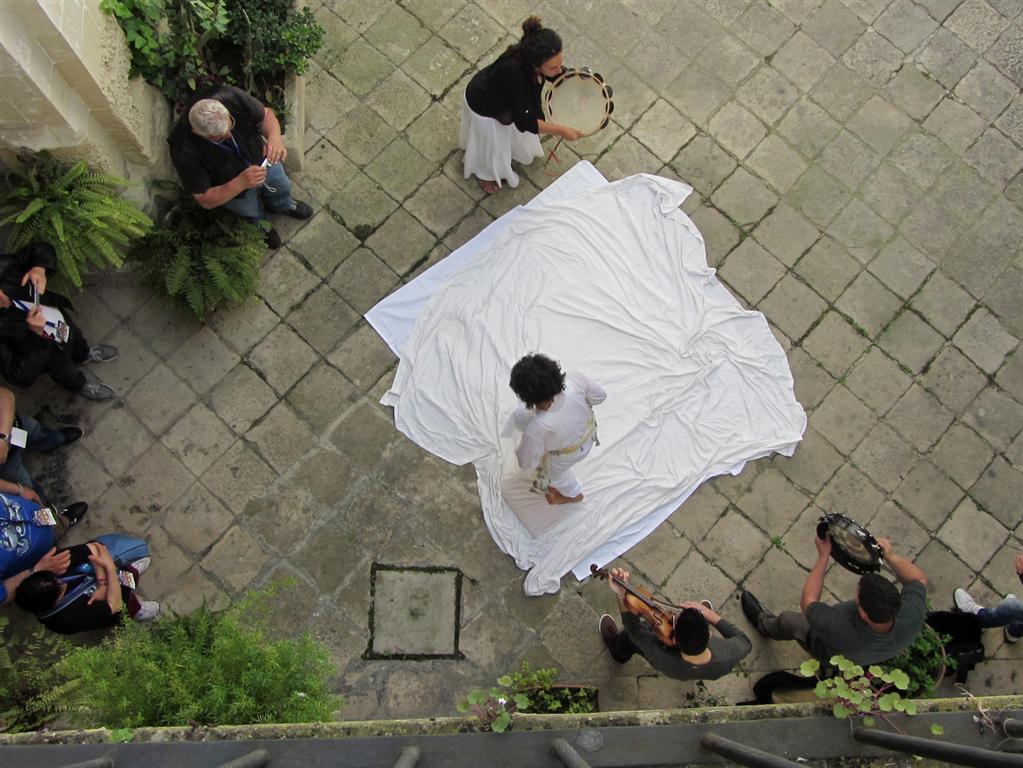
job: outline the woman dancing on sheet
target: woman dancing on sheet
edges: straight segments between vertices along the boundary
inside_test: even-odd
[[[557,362],[541,354],[526,355],[516,363],[511,372],[510,387],[525,405],[516,412],[515,421],[524,434],[515,452],[521,469],[535,470],[532,491],[545,494],[548,504],[564,504],[580,502],[583,498],[582,486],[571,471],[572,466],[587,456],[593,446],[598,444],[593,407],[607,399],[605,390],[578,372],[563,373]]]
[[[465,179],[475,174],[482,190],[488,194],[498,191],[503,178],[513,189],[519,185],[519,177],[511,168],[512,160],[525,165],[543,154],[538,134],[553,134],[571,141],[580,138],[580,132],[573,128],[544,120],[540,100],[544,78],[553,79],[563,72],[562,40],[553,30],[545,29],[537,16],[531,16],[522,25],[523,35],[519,43],[510,47],[494,62],[476,74],[466,88],[461,114],[460,145],[465,151],[463,165]]]

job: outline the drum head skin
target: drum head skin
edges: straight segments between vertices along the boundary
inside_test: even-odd
[[[831,513],[820,518],[817,528],[817,536],[822,539],[825,533],[830,533],[832,544],[831,558],[847,569],[858,574],[874,573],[880,570],[882,551],[875,538],[863,527],[847,516],[837,513]]]
[[[542,96],[543,111],[547,120],[574,128],[586,136],[592,135],[607,125],[614,108],[612,98],[613,90],[599,74],[577,69],[566,69],[557,79],[546,85]]]

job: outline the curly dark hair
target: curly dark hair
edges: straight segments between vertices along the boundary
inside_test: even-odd
[[[520,58],[529,65],[538,69],[542,64],[562,51],[563,47],[562,40],[558,34],[550,29],[544,28],[540,18],[536,16],[531,16],[522,23],[523,36],[518,43],[508,48],[507,52]]]
[[[527,355],[519,360],[511,369],[510,385],[515,394],[530,408],[552,399],[565,389],[565,376],[557,362],[539,353]]]
[[[878,574],[873,573],[862,576],[859,581],[858,594],[858,602],[871,621],[878,623],[884,623],[894,620],[901,607],[901,596],[897,588],[892,582]]]

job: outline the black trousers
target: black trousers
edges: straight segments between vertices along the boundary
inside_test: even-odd
[[[641,653],[639,648],[634,644],[624,629],[622,628],[610,644],[609,650],[613,660],[619,663],[626,663],[637,653]]]
[[[89,345],[79,328],[69,320],[70,332],[68,342],[63,345],[36,337],[20,341],[0,341],[0,375],[16,386],[30,387],[42,372],[48,373],[53,379],[66,388],[73,391],[79,390],[86,382],[86,377],[78,368],[88,357]]]

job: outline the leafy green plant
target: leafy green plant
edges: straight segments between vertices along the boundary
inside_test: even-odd
[[[129,621],[99,646],[74,648],[57,666],[62,674],[82,681],[71,701],[70,716],[84,725],[126,728],[153,726],[307,722],[328,720],[344,699],[330,693],[326,684],[334,672],[325,648],[307,635],[294,639],[272,639],[266,629],[274,588],[253,593],[226,612],[214,613],[205,606],[186,616],[164,619],[151,626]]]
[[[955,660],[945,658],[944,645],[950,638],[941,635],[926,624],[915,640],[902,654],[881,665],[884,669],[895,668],[903,670],[909,678],[909,685],[906,692],[906,697],[917,698],[932,697],[942,669],[955,669]]]
[[[474,690],[469,693],[466,700],[458,703],[458,712],[471,713],[477,717],[482,729],[500,733],[505,731],[511,724],[511,716],[515,711],[524,710],[529,707],[530,701],[526,695],[511,690],[512,678],[508,676],[503,676],[497,679],[498,686],[485,690]]]
[[[597,710],[597,689],[590,687],[574,687],[560,686],[556,685],[557,670],[553,668],[543,668],[533,671],[528,662],[523,661],[520,670],[509,675],[511,689],[516,693],[528,696],[530,710],[534,712],[555,714],[570,713],[590,713]]]
[[[888,719],[887,714],[896,712],[914,716],[917,711],[917,701],[903,697],[910,687],[910,678],[903,670],[896,668],[885,669],[877,665],[871,665],[866,669],[839,655],[835,655],[828,662],[838,670],[832,677],[820,678],[814,690],[817,697],[832,702],[832,712],[836,718],[860,718],[866,726],[873,727],[876,714],[898,730],[896,726]],[[806,677],[813,677],[820,671],[821,663],[814,658],[800,664],[800,673]],[[931,732],[938,736],[943,733],[942,726],[932,723]]]
[[[252,296],[258,286],[260,261],[265,251],[263,231],[228,211],[217,209],[205,210],[186,195],[182,195],[177,204],[169,210],[160,225],[139,242],[131,253],[143,279],[161,288],[204,322],[218,308],[230,302],[242,303]]]
[[[48,722],[66,708],[66,700],[78,683],[66,680],[57,670],[52,661],[67,650],[67,643],[62,637],[45,632],[40,625],[35,625],[29,635],[13,643],[9,637],[0,645],[0,731],[17,732],[36,729]],[[5,630],[9,623],[6,617],[0,615],[0,631]],[[19,646],[20,653],[15,653],[15,646]]]
[[[160,89],[167,99],[179,105],[189,100],[192,94],[218,79],[229,76],[229,70],[215,65],[213,59],[213,45],[226,33],[229,21],[225,0],[101,0],[101,9],[115,17],[125,33],[132,55],[132,75],[140,75],[149,83]]]
[[[140,75],[181,109],[198,92],[217,82],[236,83],[249,92],[277,95],[280,82],[286,74],[302,74],[308,68],[308,61],[321,47],[325,31],[308,8],[294,9],[291,0],[101,0],[101,8],[116,17],[124,32],[132,52],[132,75]],[[267,101],[276,111],[284,106],[282,98],[271,98]]]
[[[303,74],[308,67],[308,60],[321,48],[325,31],[308,7],[295,9],[291,0],[227,0],[231,22],[227,35],[230,40],[244,49],[243,65],[246,77],[246,87],[251,91],[255,87],[254,78],[259,75],[286,74]]]
[[[92,172],[83,160],[69,167],[44,152],[36,154],[24,149],[17,155],[24,170],[8,176],[11,187],[0,208],[0,227],[11,226],[8,249],[14,251],[36,241],[48,242],[56,249],[59,281],[80,288],[83,275],[90,267],[121,266],[123,261],[120,249],[150,230],[153,222],[133,203],[119,196],[118,190],[128,184],[126,180],[107,174]]]

